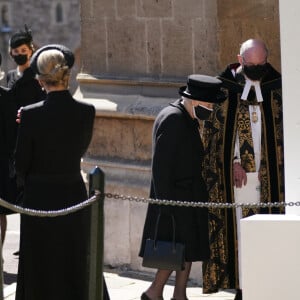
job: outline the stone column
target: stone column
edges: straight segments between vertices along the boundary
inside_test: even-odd
[[[300,9],[300,3],[295,0],[287,2],[281,0],[280,3],[281,38],[282,64],[283,91],[284,107],[284,126],[285,148],[285,180],[286,202],[296,202],[300,201],[300,177],[299,173],[300,165],[300,161],[298,156],[300,149],[299,136],[300,122],[298,100],[300,97],[299,83],[300,69],[300,62],[298,57],[300,46],[300,42],[296,37],[298,33],[297,32],[298,16],[296,12]],[[286,213],[300,215],[300,206],[288,206],[286,209]]]

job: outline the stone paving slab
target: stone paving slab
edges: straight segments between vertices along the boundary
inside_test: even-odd
[[[141,295],[149,286],[153,278],[154,274],[145,272],[139,272],[124,268],[117,269],[107,268],[104,269],[104,274],[108,288],[111,300],[139,300]],[[4,269],[4,300],[15,300],[15,294],[18,260],[18,256],[12,254],[17,251],[19,246],[19,214],[13,214],[8,216],[7,234],[3,249]],[[202,289],[193,282],[190,282],[187,291],[188,300],[234,300],[234,295],[233,291],[224,291],[213,294],[202,294]],[[171,278],[165,288],[164,293],[164,299],[167,300],[171,299],[174,285],[174,279]]]
[[[150,284],[152,279],[151,276],[141,272],[127,271],[128,272],[112,273],[105,272],[104,274],[108,288],[111,300],[139,300],[142,293],[147,289]],[[235,295],[233,291],[221,291],[217,293],[213,294],[202,294],[202,288],[194,285],[195,284],[189,284],[187,291],[187,295],[190,300],[203,300],[207,299],[212,300],[233,300]],[[164,299],[167,300],[172,298],[172,296],[174,285],[171,279],[165,287],[164,292]]]
[[[4,299],[7,300],[15,300],[15,293],[16,287],[16,283],[13,283],[9,285],[4,288]]]
[[[123,277],[113,273],[104,273],[105,276],[111,300],[139,300],[141,295],[148,287],[150,282],[142,280],[132,278],[128,277]],[[224,291],[214,294],[206,295],[202,293],[202,289],[198,287],[188,287],[187,291],[187,295],[190,300],[234,300],[234,294],[230,292]],[[4,300],[15,300],[15,290],[16,284],[14,283],[4,289]],[[164,299],[171,299],[173,290],[173,285],[166,285],[164,292]]]

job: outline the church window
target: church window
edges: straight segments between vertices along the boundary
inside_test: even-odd
[[[63,23],[64,19],[63,18],[63,7],[61,3],[57,3],[56,8],[56,23]]]

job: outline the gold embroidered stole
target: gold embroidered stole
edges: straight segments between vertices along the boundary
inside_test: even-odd
[[[246,172],[254,172],[256,171],[254,151],[252,135],[251,123],[250,119],[249,110],[249,102],[241,100],[239,103],[239,107],[237,115],[237,130],[239,139],[240,151],[241,164]]]
[[[239,107],[237,115],[237,129],[239,137],[241,165],[245,170],[247,172],[256,172],[255,156],[253,143],[251,123],[249,109],[249,105],[258,105],[257,102],[251,103],[248,101],[240,100]],[[263,184],[267,179],[265,164],[263,163],[265,159],[265,151],[263,117],[261,120],[262,124],[261,149],[261,157],[260,174],[261,188],[269,185]],[[253,214],[259,213],[259,208],[243,208],[242,211],[243,217],[249,216]],[[268,194],[262,188],[261,193],[261,198]]]

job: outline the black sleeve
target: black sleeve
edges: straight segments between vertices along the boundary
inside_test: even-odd
[[[167,117],[155,128],[156,124],[154,125],[153,140],[154,146],[153,150],[152,169],[152,178],[154,191],[156,199],[174,199],[174,191],[173,187],[174,179],[174,171],[176,167],[176,159],[178,159],[177,153],[178,143],[180,139],[179,135],[180,131],[180,120],[178,115],[173,114]]]

